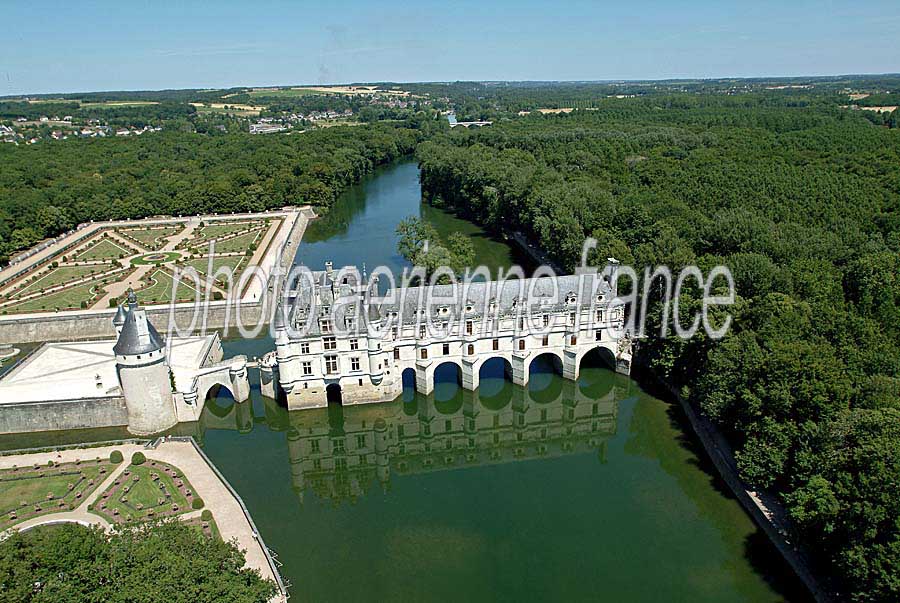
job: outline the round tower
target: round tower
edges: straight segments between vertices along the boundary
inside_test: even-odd
[[[127,307],[124,311],[125,317],[115,345],[113,349],[116,359],[117,372],[128,414],[128,430],[133,434],[146,435],[161,432],[177,424],[169,366],[166,358],[164,340],[149,321],[143,308],[139,307],[133,291],[129,291]]]

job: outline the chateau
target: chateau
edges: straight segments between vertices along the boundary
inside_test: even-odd
[[[144,435],[165,431],[180,422],[191,422],[199,419],[208,391],[214,387],[226,387],[239,402],[250,397],[246,358],[241,356],[222,362],[223,350],[217,334],[173,338],[167,343],[150,321],[133,292],[129,292],[127,304],[120,305],[113,320],[117,336],[114,340],[78,342],[55,342],[43,344],[0,379],[0,433],[10,433],[104,427],[125,427],[131,434]]]
[[[624,303],[617,299],[611,276],[617,265],[612,262],[602,273],[588,272],[568,276],[474,282],[457,285],[399,287],[379,296],[378,281],[349,267],[336,272],[328,262],[325,271],[307,273],[311,278],[292,281],[274,318],[278,384],[286,396],[289,409],[326,406],[330,400],[353,403],[391,400],[402,392],[404,379],[412,378],[419,393],[432,393],[436,369],[447,363],[457,367],[459,383],[467,390],[477,389],[481,367],[493,358],[501,359],[514,384],[525,385],[529,379],[531,363],[536,357],[551,354],[566,379],[577,380],[583,356],[596,349],[617,372],[630,373],[631,343],[627,333],[623,333]]]

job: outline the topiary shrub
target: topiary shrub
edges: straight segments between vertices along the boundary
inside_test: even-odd
[[[197,510],[202,509],[205,505],[203,500],[199,497],[195,497],[191,502],[191,505],[192,509]]]
[[[202,512],[200,517],[202,521],[206,521],[207,522],[211,521],[213,517],[212,512],[208,509],[204,509]]]
[[[131,465],[139,465],[143,464],[146,460],[145,455],[139,451],[134,453],[131,459]]]
[[[122,463],[124,459],[122,452],[118,450],[115,450],[110,453],[109,459],[111,463],[118,464]]]

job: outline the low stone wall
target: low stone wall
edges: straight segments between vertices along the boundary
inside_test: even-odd
[[[112,321],[116,309],[100,311],[68,312],[52,315],[5,317],[0,319],[0,344],[25,343],[35,343],[51,341],[72,341],[116,337]],[[231,306],[229,311],[227,302],[211,302],[207,309],[206,330],[237,328],[238,314],[244,328],[251,328],[261,322],[268,325],[271,312],[266,312],[262,303],[258,301]],[[164,336],[168,330],[170,307],[149,307],[146,312],[151,321]],[[188,329],[195,314],[194,304],[182,304],[175,307],[174,313],[175,323],[182,330]],[[197,317],[193,332],[201,330],[203,326],[202,313]]]
[[[0,405],[0,434],[21,433],[107,427],[119,427],[127,425],[128,419],[124,398],[120,396],[112,397]]]

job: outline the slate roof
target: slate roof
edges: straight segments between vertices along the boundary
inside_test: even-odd
[[[125,311],[125,318],[122,330],[113,349],[115,355],[134,355],[145,354],[163,349],[165,345],[164,340],[154,327],[147,317],[145,310],[137,305],[136,297],[130,291],[128,307]]]

